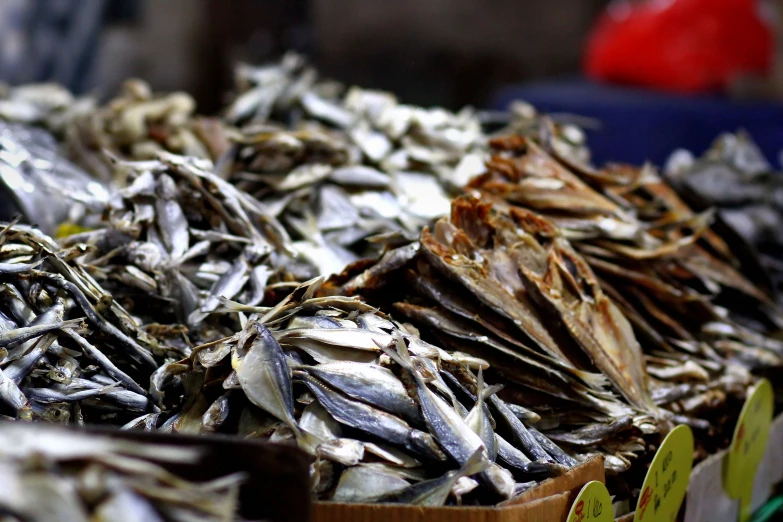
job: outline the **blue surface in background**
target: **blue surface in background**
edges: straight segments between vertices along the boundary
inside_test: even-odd
[[[597,119],[601,124],[600,130],[588,131],[588,141],[595,164],[599,165],[609,161],[639,164],[649,161],[661,166],[672,151],[678,148],[685,148],[700,156],[721,132],[743,129],[749,132],[773,166],[778,166],[779,153],[783,148],[783,104],[767,102],[747,102],[731,100],[717,96],[692,96],[667,94],[652,91],[596,84],[582,79],[569,79],[505,87],[497,92],[491,100],[491,109],[503,110],[514,100],[524,100],[532,104],[540,111],[550,113],[570,113]]]

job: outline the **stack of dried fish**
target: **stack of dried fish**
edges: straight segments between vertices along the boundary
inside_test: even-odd
[[[573,243],[601,279],[601,287],[617,304],[634,326],[648,354],[657,358],[648,358],[648,368],[655,377],[670,381],[708,382],[729,363],[736,363],[748,369],[780,366],[783,361],[783,344],[766,336],[780,323],[781,311],[773,306],[773,293],[756,274],[746,271],[751,280],[741,272],[741,248],[732,248],[710,228],[711,212],[695,214],[651,168],[611,167],[601,171],[560,161],[529,140],[514,137],[494,142],[501,152],[488,165],[488,172],[470,185],[489,195],[493,200],[511,208],[522,207],[531,208],[549,217]]]
[[[361,294],[377,305],[392,305],[421,328],[425,339],[436,338],[442,346],[485,358],[501,378],[514,384],[514,399],[538,412],[562,432],[546,432],[554,439],[580,446],[593,444],[608,455],[608,469],[620,472],[628,469],[633,454],[646,448],[637,434],[665,430],[669,421],[688,423],[697,429],[702,453],[726,443],[724,426],[738,412],[723,406],[740,403],[752,378],[751,372],[780,367],[783,362],[783,343],[768,336],[779,318],[768,291],[750,281],[738,271],[741,265],[725,242],[709,228],[709,214],[694,214],[650,168],[615,167],[600,171],[559,156],[555,149],[518,135],[492,141],[497,154],[487,163],[488,171],[470,182],[471,195],[455,199],[450,219],[439,220],[431,231],[426,228],[419,241],[387,252],[376,264],[358,264],[330,281],[327,292],[346,295]],[[591,442],[590,433],[606,434],[599,439]],[[635,435],[627,415],[634,417]]]
[[[55,234],[62,223],[74,220],[80,220],[90,224],[83,216],[85,207],[92,210],[91,214],[98,214],[108,200],[109,193],[101,184],[94,182],[91,176],[63,157],[55,137],[44,129],[25,124],[0,122],[0,220],[9,221],[20,213],[47,234]],[[91,216],[92,223],[101,221],[99,216]]]
[[[255,199],[211,173],[211,162],[161,153],[161,159],[142,162],[119,162],[116,166],[128,180],[128,187],[113,193],[107,213],[106,227],[70,236],[61,241],[65,247],[86,243],[94,247],[78,260],[116,299],[142,318],[145,324],[158,323],[157,333],[173,339],[181,338],[184,331],[176,325],[187,325],[192,342],[205,342],[235,331],[232,324],[230,331],[221,333],[218,324],[204,320],[220,305],[218,298],[237,299],[247,305],[260,304],[268,283],[275,282],[278,272],[296,274],[296,265],[287,254],[292,249],[285,231]]]
[[[485,386],[482,373],[488,366],[484,360],[456,352],[448,352],[421,340],[413,328],[403,325],[358,299],[347,297],[313,297],[321,282],[316,279],[300,286],[272,309],[233,305],[233,309],[251,314],[238,334],[194,348],[189,360],[193,370],[185,376],[186,404],[182,411],[169,418],[159,429],[188,433],[219,432],[280,442],[290,441],[317,457],[313,467],[314,492],[317,498],[357,502],[396,502],[440,506],[450,498],[467,503],[494,503],[530,487],[537,480],[558,474],[589,455],[583,451],[569,455],[536,429],[526,427],[540,418],[531,411],[504,401],[494,395],[502,386]],[[155,425],[154,413],[139,418],[127,427]]]
[[[197,158],[216,159],[228,146],[227,131],[219,120],[194,116],[195,102],[189,94],[182,92],[154,95],[147,84],[140,80],[127,80],[121,93],[104,106],[78,112],[71,119],[65,131],[65,145],[71,157],[103,182],[119,181],[113,178],[112,165],[107,161],[106,152],[125,158],[135,160],[155,159],[157,152],[165,151]]]
[[[113,178],[112,162],[106,153],[133,160],[153,159],[158,152],[165,151],[194,157],[216,159],[228,146],[227,129],[218,119],[195,117],[195,102],[189,94],[181,92],[154,95],[146,83],[136,78],[125,82],[119,95],[101,107],[91,97],[77,98],[60,86],[49,84],[32,84],[9,89],[4,93],[0,92],[0,119],[20,123],[41,125],[60,137],[70,158],[93,175],[98,180],[109,186],[118,181]]]
[[[242,125],[242,136],[218,163],[219,173],[256,197],[278,217],[297,242],[297,248],[324,276],[337,272],[360,257],[375,257],[380,249],[366,239],[372,235],[396,233],[416,236],[427,223],[448,213],[450,198],[473,176],[482,172],[484,160],[488,158],[485,122],[493,118],[467,107],[456,114],[440,108],[427,109],[399,103],[392,94],[353,87],[343,94],[342,86],[318,80],[317,74],[299,56],[289,55],[279,64],[257,67],[241,66],[236,70],[239,95],[227,110],[226,119],[231,124]],[[582,132],[573,125],[547,127],[562,153],[583,161],[588,159]],[[541,119],[528,105],[518,104],[503,118],[512,130],[535,136],[541,131]],[[286,121],[283,126],[271,122],[276,120]]]
[[[189,344],[170,309],[179,309],[169,296],[170,288],[161,274],[163,292],[159,292],[155,280],[131,264],[124,266],[117,262],[126,259],[163,271],[176,282],[176,264],[168,259],[182,244],[181,208],[169,200],[162,181],[157,205],[154,183],[146,187],[149,193],[136,186],[135,209],[156,208],[163,216],[155,244],[132,241],[140,235],[141,218],[134,223],[126,222],[125,208],[109,214],[116,226],[70,237],[62,247],[36,228],[13,226],[0,228],[0,330],[4,339],[0,344],[1,415],[54,422],[123,424],[140,413],[178,406],[176,397],[170,397],[166,405],[153,382],[149,393],[151,378],[162,363],[179,359],[189,352]],[[0,124],[0,150],[4,196],[16,200],[17,208],[52,234],[67,215],[82,215],[74,203],[84,203],[94,213],[103,209],[110,197],[102,187],[59,155],[53,137],[43,129],[4,122]],[[156,250],[162,236],[174,250]],[[91,267],[79,262],[78,258],[96,262]],[[155,336],[165,339],[169,346],[160,346]],[[6,215],[16,209],[11,205],[6,205]],[[122,198],[116,193],[113,200],[122,204]],[[143,318],[131,316],[129,312],[142,313]],[[188,234],[186,226],[184,240],[187,246]]]
[[[580,130],[572,125],[555,125],[523,104],[514,108],[504,137],[488,141],[484,117],[468,108],[458,113],[402,105],[390,94],[323,82],[298,56],[288,56],[278,65],[238,68],[239,95],[219,123],[193,118],[193,101],[185,95],[152,96],[144,83],[128,82],[121,98],[98,110],[48,86],[12,89],[0,101],[0,117],[49,126],[64,139],[73,158],[113,189],[99,229],[82,231],[57,243],[33,229],[13,225],[0,230],[0,339],[0,399],[9,417],[121,424],[133,428],[191,433],[218,432],[296,444],[313,455],[314,494],[323,499],[440,505],[446,503],[495,503],[594,454],[604,455],[608,471],[622,473],[675,422],[694,426],[702,452],[724,444],[731,418],[756,373],[783,366],[783,343],[771,336],[783,321],[774,292],[740,242],[711,226],[711,212],[694,213],[650,167],[592,169]],[[377,308],[407,317],[415,326],[397,322]],[[313,276],[338,272],[323,289]],[[499,386],[485,386],[483,377],[507,383],[499,399]]]
[[[606,453],[608,470],[623,472],[631,465],[625,457],[644,448],[637,435],[654,432],[667,416],[655,406],[648,389],[649,384],[641,351],[628,321],[602,291],[593,273],[551,222],[529,211],[514,209],[507,213],[493,209],[491,204],[464,195],[453,202],[451,219],[438,220],[433,230],[424,230],[420,242],[390,251],[374,266],[344,281],[334,278],[326,291],[346,294],[361,293],[372,302],[394,302],[393,306],[447,348],[460,350],[486,359],[497,376],[515,385],[508,395],[545,417],[544,429],[579,427],[583,434],[571,437],[567,429],[555,431],[555,436],[579,449],[589,448]],[[610,382],[619,393],[620,398],[607,388]]]
[[[717,207],[719,217],[732,228],[717,222],[722,234],[730,237],[740,245],[743,240],[757,249],[764,268],[772,275],[777,291],[783,290],[783,265],[780,261],[783,250],[783,235],[780,224],[783,219],[783,178],[780,173],[775,171],[749,136],[741,132],[735,135],[727,134],[719,136],[703,157],[696,159],[689,151],[679,150],[672,154],[666,166],[666,174],[684,200],[694,208]]]
[[[734,395],[741,402],[750,379],[749,371],[780,367],[783,360],[783,344],[769,336],[780,322],[780,312],[772,305],[772,292],[754,272],[745,270],[753,282],[740,272],[743,248],[731,248],[709,226],[710,213],[695,214],[651,168],[613,167],[600,171],[559,158],[529,140],[513,137],[495,142],[498,153],[488,165],[488,173],[471,183],[497,204],[512,209],[526,207],[548,216],[572,243],[599,277],[600,288],[613,300],[632,325],[646,355],[646,367],[651,376],[651,392],[657,403],[673,411],[710,420],[714,441],[700,437],[709,449],[724,443],[722,425],[734,412],[721,407]],[[707,422],[691,422],[694,426],[708,428]]]
[[[244,479],[242,474],[231,475],[208,482],[191,482],[167,470],[165,466],[181,467],[195,464],[201,456],[202,448],[134,442],[97,435],[2,422],[0,426],[0,477],[4,485],[0,490],[0,508],[6,521],[60,522],[119,521],[234,521],[237,512],[239,488]]]
[[[0,354],[1,401],[4,415],[25,419],[41,419],[58,422],[122,423],[135,413],[157,410],[145,387],[164,356],[182,357],[175,347],[161,345],[141,327],[139,321],[133,317],[95,281],[87,271],[72,259],[84,254],[87,247],[80,244],[64,250],[37,230],[19,225],[10,225],[0,229],[0,324],[2,343]]]
[[[473,176],[480,173],[488,156],[487,137],[489,126],[505,125],[504,130],[534,137],[546,136],[561,154],[576,161],[588,161],[589,155],[582,132],[575,125],[542,125],[547,120],[528,105],[519,103],[506,114],[479,113],[468,107],[455,114],[442,108],[427,109],[399,103],[391,93],[344,87],[320,78],[301,56],[289,54],[279,63],[258,67],[242,65],[236,68],[237,97],[226,110],[223,121],[194,116],[194,101],[182,92],[154,95],[141,80],[127,80],[120,95],[102,107],[90,98],[76,99],[60,87],[49,85],[25,86],[9,90],[5,99],[0,99],[0,118],[44,125],[60,137],[70,158],[110,189],[127,186],[123,171],[114,167],[113,157],[129,160],[153,159],[162,151],[217,161],[216,174],[257,198],[270,216],[279,219],[294,241],[293,251],[311,267],[305,278],[339,272],[347,264],[363,257],[376,257],[385,243],[368,239],[377,235],[415,237],[427,223],[448,213],[450,199]]]

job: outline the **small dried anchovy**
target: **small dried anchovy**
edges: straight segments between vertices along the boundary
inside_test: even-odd
[[[89,250],[85,244],[75,244],[66,251],[38,230],[18,224],[0,226],[0,302],[0,333],[2,357],[0,361],[0,401],[5,414],[23,419],[38,419],[56,422],[103,422],[123,424],[140,413],[160,411],[149,395],[148,384],[153,373],[165,359],[182,357],[185,353],[176,347],[167,345],[145,333],[138,318],[134,317],[97,283],[85,266],[72,259]],[[26,253],[22,258],[16,254],[22,251]]]
[[[285,230],[255,199],[213,174],[210,162],[173,155],[161,155],[161,159],[142,162],[118,162],[117,167],[127,173],[129,185],[113,193],[106,215],[105,227],[64,238],[61,242],[66,248],[83,242],[93,247],[78,260],[119,301],[144,318],[144,324],[181,345],[186,331],[189,342],[206,342],[223,336],[219,322],[207,320],[210,313],[218,308],[220,298],[235,299],[252,306],[261,303],[267,285],[294,271],[292,244]]]

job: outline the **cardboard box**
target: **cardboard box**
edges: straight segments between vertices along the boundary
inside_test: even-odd
[[[605,481],[603,458],[597,457],[574,468],[562,476],[548,480],[518,496],[500,505],[492,507],[479,507],[473,506],[459,507],[453,506],[433,508],[427,508],[416,506],[383,504],[345,504],[329,502],[314,502],[311,522],[487,522],[565,522],[569,510],[574,498],[584,484],[593,480]]]
[[[312,522],[489,522],[558,522],[565,521],[569,507],[569,492],[518,505],[510,505],[498,507],[448,507],[428,508],[406,505],[343,504],[324,502],[316,502],[313,507]]]
[[[574,468],[562,476],[546,480],[537,486],[521,494],[510,502],[523,503],[541,499],[564,492],[568,492],[573,494],[572,501],[586,483],[595,480],[605,483],[605,474],[604,461],[603,457],[595,457]]]

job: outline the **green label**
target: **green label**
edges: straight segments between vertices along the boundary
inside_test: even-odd
[[[614,518],[611,498],[605,485],[599,481],[591,481],[584,486],[576,498],[567,518],[567,522],[613,522]]]
[[[681,425],[673,429],[664,440],[657,452],[651,464],[642,487],[641,493],[635,513],[634,522],[673,522],[676,518],[686,493],[693,464],[694,442],[692,431],[688,426]]]

